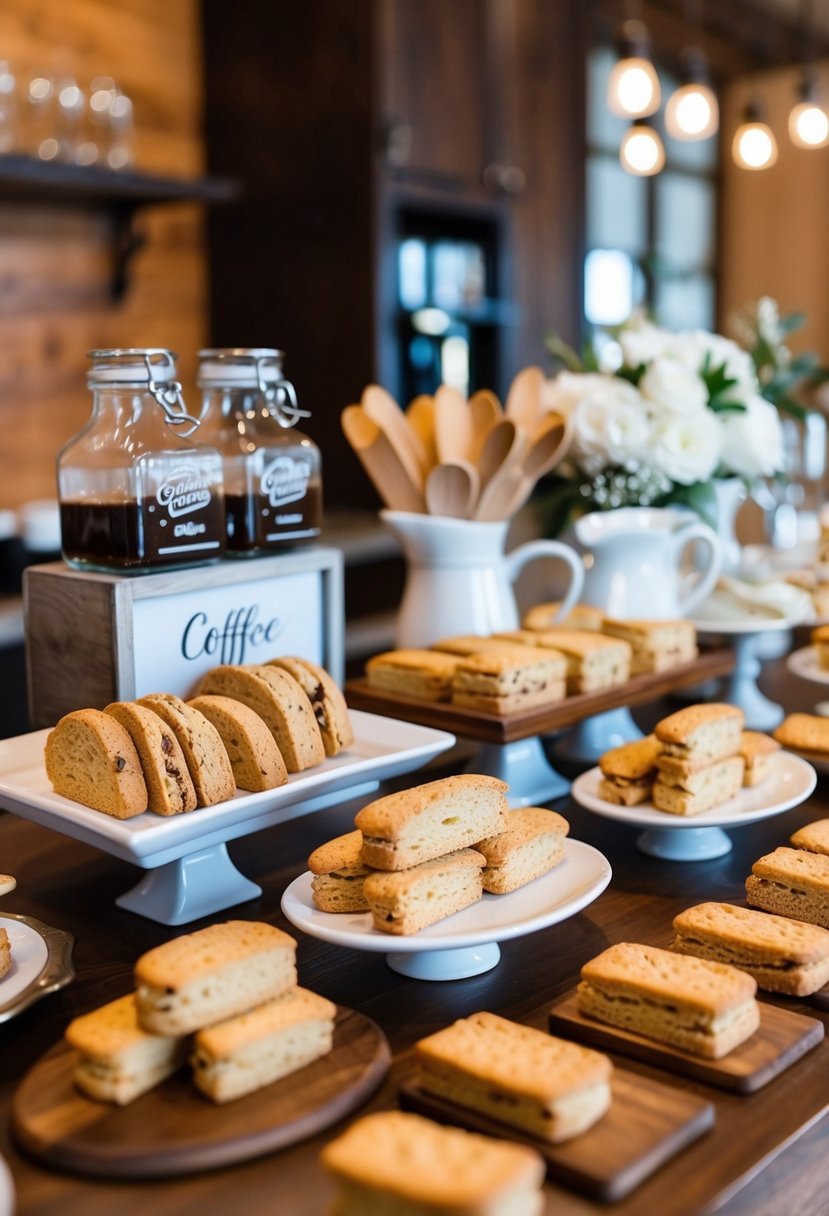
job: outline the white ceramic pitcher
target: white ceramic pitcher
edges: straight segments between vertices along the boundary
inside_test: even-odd
[[[407,577],[398,617],[396,641],[399,647],[425,647],[443,637],[461,634],[484,634],[518,627],[520,623],[512,586],[523,566],[540,558],[554,558],[565,562],[571,571],[571,581],[558,616],[566,615],[581,593],[584,574],[583,563],[574,550],[561,542],[541,539],[523,544],[506,555],[504,551],[509,521],[483,522],[420,514],[383,510],[380,518],[400,542],[407,560]]]
[[[589,552],[582,601],[601,608],[610,616],[625,619],[670,619],[687,617],[714,587],[722,566],[722,546],[715,532],[700,520],[691,518],[685,509],[634,507],[587,514],[575,522],[574,531],[578,542]],[[706,562],[689,573],[682,573],[683,551],[692,540],[702,542],[706,548]]]

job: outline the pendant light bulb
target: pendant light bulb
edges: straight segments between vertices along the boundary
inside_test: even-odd
[[[666,129],[673,139],[689,141],[704,139],[716,133],[719,123],[719,114],[717,98],[712,87],[706,59],[701,49],[693,45],[685,48],[682,58],[681,84],[668,100],[665,113]]]
[[[776,162],[778,153],[777,144],[772,130],[763,120],[762,112],[757,103],[750,103],[744,111],[742,123],[735,133],[732,143],[732,155],[736,166],[749,170],[758,171],[769,168]]]
[[[817,81],[813,69],[806,67],[804,71],[799,90],[799,99],[790,112],[788,122],[789,135],[794,145],[806,149],[825,147],[829,141],[829,117],[825,109],[820,103]]]
[[[660,172],[665,163],[665,150],[658,133],[644,122],[633,122],[623,137],[620,150],[620,161],[623,167],[628,173],[638,176],[652,176]]]
[[[618,116],[635,118],[649,116],[658,110],[661,100],[661,91],[658,75],[650,59],[649,41],[646,28],[640,20],[629,20],[624,23],[619,42],[619,57],[610,73],[607,100],[611,112]]]

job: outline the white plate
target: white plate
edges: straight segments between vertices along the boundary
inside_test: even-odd
[[[743,826],[778,814],[805,801],[814,790],[817,778],[813,766],[799,756],[783,751],[770,757],[771,774],[759,786],[743,788],[736,797],[710,810],[694,816],[680,816],[660,811],[648,801],[629,808],[612,804],[599,796],[600,769],[596,767],[579,776],[572,785],[571,795],[580,805],[606,818],[649,829],[637,842],[642,851],[670,860],[701,860],[722,855],[730,850],[731,843],[721,828]]]
[[[4,1158],[0,1157],[0,1216],[12,1216],[15,1208],[15,1194],[12,1176]]]
[[[237,792],[233,799],[183,815],[161,817],[148,812],[127,820],[119,820],[53,793],[44,765],[43,752],[48,731],[44,730],[0,741],[0,807],[92,845],[119,858],[150,869],[216,844],[237,838],[293,816],[287,809],[332,793],[415,769],[454,744],[456,738],[448,733],[354,710],[350,713],[355,737],[354,746],[314,768],[289,777],[286,785],[256,794]]]
[[[389,964],[405,974],[427,979],[457,979],[487,970],[498,962],[499,952],[496,943],[532,933],[574,915],[598,897],[612,877],[609,862],[598,850],[578,840],[566,839],[564,861],[553,870],[507,896],[486,894],[475,904],[406,938],[374,930],[370,913],[337,914],[321,912],[314,906],[311,894],[312,875],[306,872],[291,883],[282,896],[282,909],[288,920],[308,935],[352,949],[386,953]]]
[[[7,915],[0,917],[0,927],[6,931],[11,946],[12,962],[10,970],[0,981],[0,1023],[5,1022],[46,994],[64,986],[75,976],[71,963],[71,953],[74,940],[71,935],[46,925],[35,918]],[[2,1178],[0,1178],[0,1216],[2,1212]]]
[[[692,623],[699,634],[732,635],[748,635],[789,630],[807,622],[802,617],[790,618],[769,618],[758,615],[754,616],[749,615],[738,620],[716,620],[694,619]]]
[[[793,652],[787,657],[787,668],[794,674],[804,679],[821,684],[829,684],[829,670],[820,666],[817,647],[813,646],[808,646]]]

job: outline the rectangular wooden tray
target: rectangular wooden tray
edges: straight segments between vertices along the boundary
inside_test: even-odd
[[[615,687],[597,692],[576,694],[559,701],[503,717],[442,702],[432,702],[370,688],[365,678],[357,678],[346,683],[345,694],[350,707],[452,732],[461,736],[489,743],[504,744],[541,734],[553,733],[574,725],[592,716],[606,711],[653,701],[678,688],[727,675],[734,669],[734,653],[729,647],[701,651],[697,659],[664,672],[638,675]]]
[[[605,1202],[617,1202],[625,1197],[666,1162],[714,1126],[715,1112],[713,1104],[678,1088],[617,1068],[612,1079],[613,1102],[607,1113],[587,1131],[561,1144],[550,1144],[449,1101],[422,1091],[414,1081],[400,1086],[399,1097],[401,1108],[478,1132],[528,1143],[546,1158],[550,1180]]]
[[[550,1030],[604,1050],[616,1051],[647,1063],[741,1094],[750,1094],[763,1087],[823,1040],[824,1027],[822,1022],[781,1007],[760,1002],[760,1027],[750,1038],[719,1060],[706,1059],[630,1031],[588,1018],[579,1012],[576,993],[572,992],[554,1005],[549,1014]]]

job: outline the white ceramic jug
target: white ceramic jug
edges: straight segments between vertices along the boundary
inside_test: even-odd
[[[400,542],[407,560],[407,577],[398,618],[396,640],[399,647],[425,647],[444,637],[461,634],[485,634],[519,627],[520,623],[512,586],[523,566],[539,558],[554,558],[565,562],[571,570],[571,581],[558,616],[566,615],[581,593],[584,574],[583,563],[574,550],[561,542],[541,539],[523,544],[506,555],[504,551],[509,521],[481,522],[422,514],[383,510],[380,518]]]
[[[722,546],[715,532],[700,520],[689,517],[688,510],[634,507],[587,514],[575,522],[574,529],[576,539],[588,552],[582,601],[601,608],[610,616],[625,619],[672,619],[691,616],[693,608],[710,593],[719,575],[722,562]],[[707,559],[701,570],[697,565],[691,573],[682,573],[683,551],[692,540],[706,545]]]

